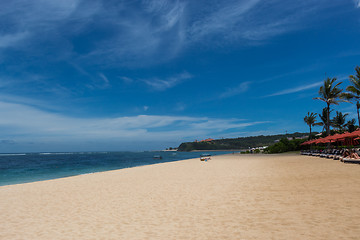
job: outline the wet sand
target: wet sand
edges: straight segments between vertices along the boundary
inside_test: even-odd
[[[338,161],[313,157],[290,154],[274,155],[235,155],[214,156],[210,162],[201,162],[197,159],[153,165],[46,181],[0,187],[0,239],[360,239],[360,165],[345,164]]]

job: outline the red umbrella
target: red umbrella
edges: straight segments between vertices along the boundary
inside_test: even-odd
[[[360,130],[356,130],[356,131],[349,133],[351,132],[346,132],[340,135],[339,134],[339,138],[350,138],[359,137],[360,135]]]
[[[337,140],[341,134],[335,134],[331,136],[326,137],[328,138],[328,140],[333,141]]]
[[[312,140],[310,140],[306,141],[300,145],[308,145],[314,143],[314,141],[318,140],[316,139]]]
[[[327,143],[332,141],[331,137],[333,137],[329,135],[329,136],[322,138],[319,140],[319,143]]]
[[[353,138],[359,137],[360,135],[360,130],[356,130],[356,131],[349,133],[351,132],[346,132],[342,134],[339,135],[337,139],[337,140],[342,141],[343,141],[345,145],[355,145],[358,143],[356,142],[355,142]]]
[[[324,138],[319,138],[321,139],[317,139],[313,140],[313,143],[318,144],[318,143],[322,143],[323,139]]]

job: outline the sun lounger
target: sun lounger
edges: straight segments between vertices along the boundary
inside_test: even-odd
[[[344,157],[342,161],[345,163],[351,163],[360,164],[360,159],[345,158]]]

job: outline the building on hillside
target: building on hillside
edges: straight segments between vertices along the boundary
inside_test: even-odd
[[[215,140],[211,138],[207,138],[209,139],[201,140],[201,142],[210,142]]]

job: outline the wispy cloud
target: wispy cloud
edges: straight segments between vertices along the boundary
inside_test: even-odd
[[[99,76],[101,80],[102,84],[101,83],[101,88],[106,88],[110,86],[110,82],[108,78],[102,73],[99,73]]]
[[[198,20],[193,23],[189,30],[190,38],[193,40],[197,40],[201,39],[207,35],[225,32],[233,27],[242,19],[244,15],[257,5],[261,0],[252,0],[250,1],[241,1],[234,3],[234,2],[224,6],[218,10],[216,10],[212,13],[206,17]]]
[[[288,2],[285,4],[281,1],[269,1],[265,2],[257,0],[249,1],[227,1],[215,8],[210,9],[204,18],[200,18],[191,23],[188,32],[188,37],[190,41],[203,41],[206,36],[207,39],[206,44],[209,40],[211,43],[219,41],[226,44],[230,42],[243,45],[246,44],[257,44],[272,37],[291,31],[302,28],[307,16],[320,9],[324,4],[328,4],[328,1],[321,0],[316,3],[310,1],[294,2]]]
[[[174,108],[175,111],[184,111],[186,109],[186,105],[184,103],[180,102],[176,104]]]
[[[305,85],[300,86],[288,89],[282,90],[278,92],[269,95],[263,96],[266,97],[270,97],[284,95],[299,92],[307,90],[313,88],[321,86],[324,83],[322,82],[318,82],[316,83]]]
[[[84,55],[80,56],[80,60],[88,63],[106,65],[121,65],[136,66],[151,65],[171,59],[176,56],[178,52],[182,50],[184,46],[185,36],[185,11],[186,3],[182,1],[163,1],[156,0],[152,1],[142,1],[137,4],[126,4],[126,7],[110,9],[105,7],[100,9],[97,14],[104,17],[99,19],[101,22],[95,27],[101,27],[105,24],[113,29],[108,32],[104,38],[96,39],[94,43],[95,48],[90,52]],[[100,63],[96,60],[100,58],[104,61]]]
[[[0,48],[5,48],[13,46],[15,46],[20,42],[28,37],[29,33],[27,32],[17,32],[19,33],[10,34],[0,35]]]
[[[354,0],[355,4],[357,8],[360,8],[360,0]]]
[[[219,131],[224,131],[230,129],[240,129],[252,126],[261,124],[268,123],[267,121],[263,121],[245,122],[240,122],[239,120],[235,119],[222,120],[214,119],[210,119],[204,122],[195,123],[191,124],[192,128],[195,129],[209,129]]]
[[[52,0],[37,1],[29,3],[28,1],[22,0],[15,0],[8,2],[2,2],[0,5],[0,19],[3,23],[8,25],[4,32],[0,36],[1,41],[3,45],[10,40],[14,40],[11,45],[15,45],[20,40],[27,38],[36,37],[35,32],[51,30],[56,25],[61,24],[62,21],[70,18],[71,14],[76,10],[79,3],[79,0],[51,1]]]
[[[0,102],[0,114],[3,116],[0,120],[0,128],[2,131],[2,137],[10,139],[33,139],[34,141],[38,139],[47,139],[69,141],[76,139],[103,139],[103,140],[115,138],[120,139],[144,139],[151,140],[153,136],[165,136],[169,137],[169,132],[173,132],[172,128],[179,130],[178,135],[172,137],[179,139],[187,137],[196,137],[200,133],[204,135],[218,133],[230,129],[243,129],[253,125],[266,123],[264,122],[249,122],[239,119],[216,119],[204,117],[171,116],[161,115],[142,115],[125,117],[107,118],[82,118],[70,117],[41,110],[21,104],[14,103]]]
[[[135,81],[133,79],[125,76],[123,76],[119,78],[124,82],[124,83],[129,84],[133,83]]]
[[[226,98],[234,96],[245,92],[248,91],[249,87],[251,83],[252,82],[247,81],[242,83],[241,84],[234,88],[231,88],[227,90],[221,94],[220,94],[219,98]]]
[[[142,79],[144,80],[141,80],[153,89],[157,91],[163,91],[167,89],[171,88],[181,83],[186,80],[193,78],[194,77],[190,74],[186,72],[179,74],[174,76],[162,79],[158,78]]]
[[[265,3],[259,0],[221,1],[187,1],[146,0],[129,4],[121,2],[116,4],[102,0],[86,2],[78,0],[52,1],[51,0],[37,1],[13,0],[0,3],[0,21],[9,26],[0,33],[0,48],[14,47],[18,45],[18,49],[31,55],[43,55],[52,60],[58,59],[78,62],[85,66],[93,66],[110,67],[122,65],[137,67],[158,64],[176,57],[189,47],[195,44],[204,44],[214,47],[229,43],[240,45],[262,41],[301,27],[311,13],[325,4],[329,5],[328,1],[320,0],[315,3],[313,1],[289,2],[285,4],[281,1],[270,0]],[[85,38],[88,46],[84,47],[81,43]]]

